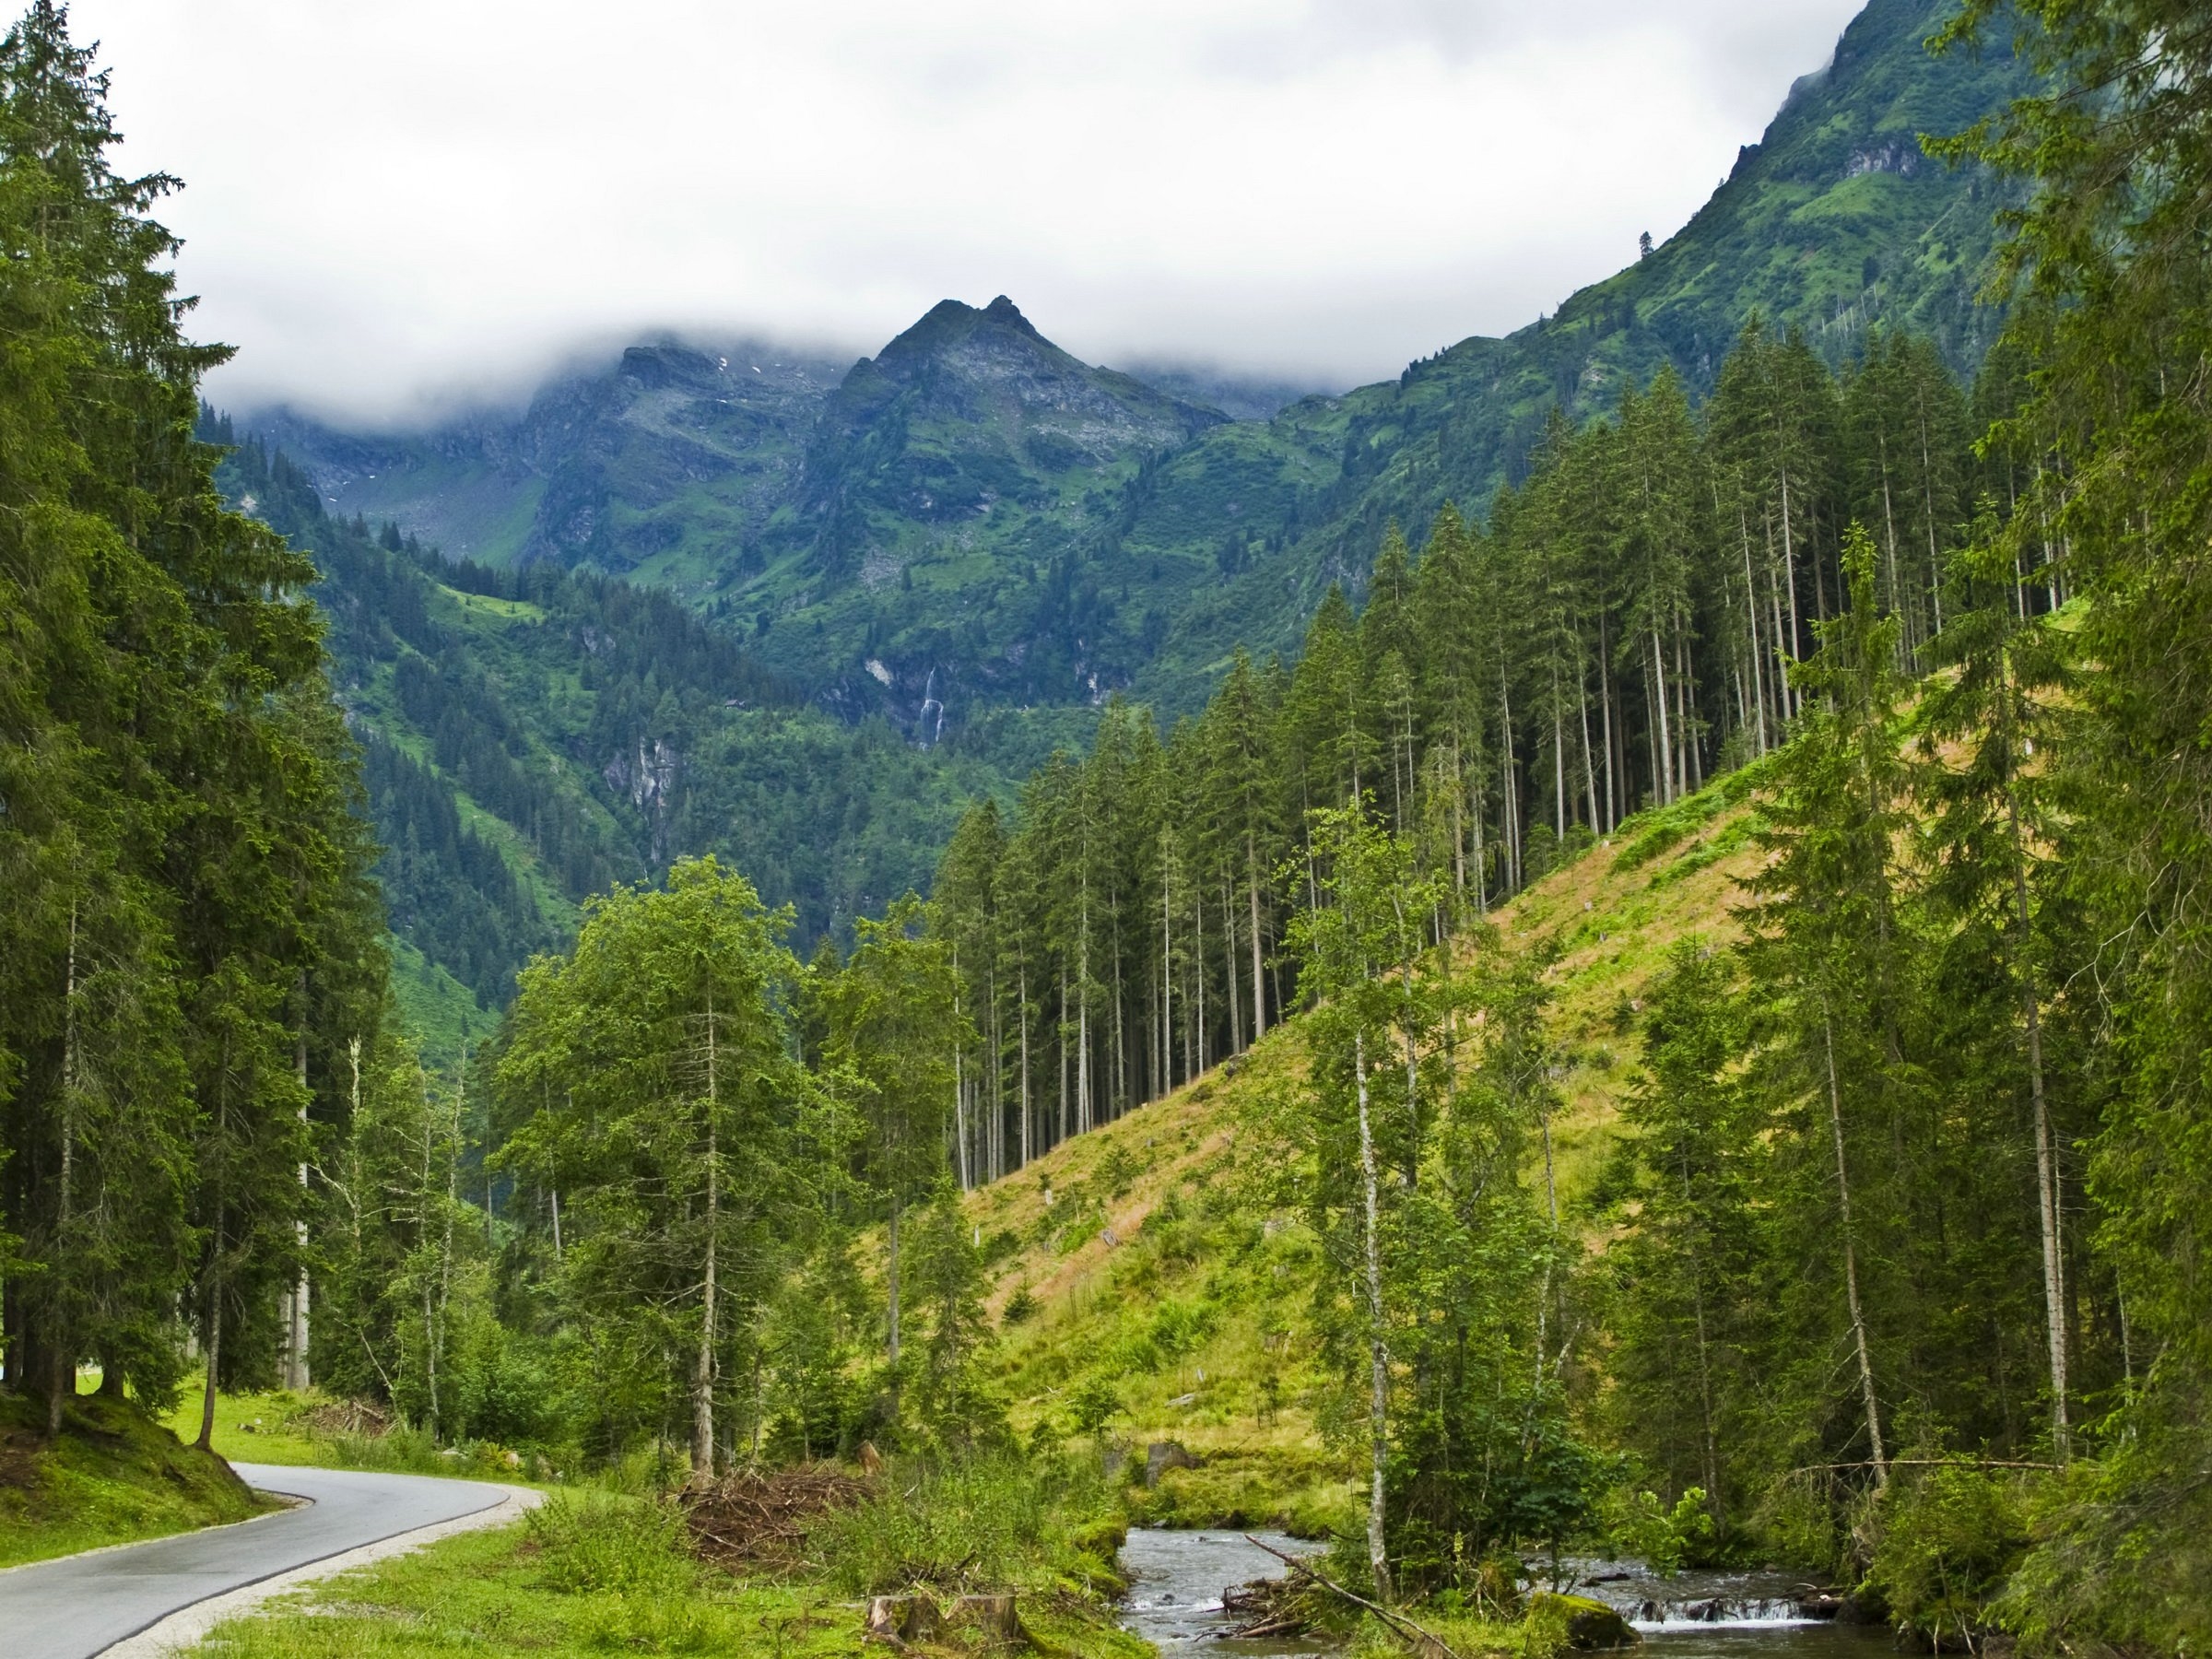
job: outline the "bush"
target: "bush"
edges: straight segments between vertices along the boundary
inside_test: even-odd
[[[1212,1333],[1217,1320],[1215,1309],[1206,1302],[1187,1303],[1171,1300],[1162,1301],[1155,1312],[1147,1333],[1150,1345],[1161,1354],[1179,1358],[1198,1348]]]
[[[1880,1508],[1881,1528],[1865,1583],[1887,1601],[1897,1627],[1928,1640],[1939,1650],[1955,1644],[1971,1651],[1990,1606],[2025,1554],[2030,1535],[2018,1477],[1963,1463],[1943,1463],[1928,1469],[1900,1472]]]
[[[1712,1564],[1717,1555],[1719,1533],[1706,1506],[1707,1495],[1701,1488],[1688,1488],[1671,1508],[1649,1489],[1618,1500],[1607,1520],[1608,1539],[1624,1553],[1642,1559],[1659,1576],[1671,1576],[1686,1566],[1698,1567]]]
[[[527,1535],[539,1553],[543,1583],[563,1592],[658,1595],[677,1595],[692,1587],[698,1573],[682,1512],[675,1505],[658,1500],[624,1498],[608,1495],[574,1496],[556,1493],[526,1516]]]
[[[1110,1502],[1101,1481],[1058,1465],[1036,1465],[1008,1455],[939,1465],[898,1465],[887,1471],[877,1495],[858,1505],[829,1513],[810,1536],[831,1584],[849,1595],[888,1594],[924,1584],[944,1593],[1014,1587],[1060,1577],[1078,1570],[1077,1534],[1106,1513]]]
[[[1094,1376],[1086,1380],[1070,1394],[1068,1402],[1070,1431],[1081,1435],[1098,1435],[1124,1412],[1124,1406],[1112,1382],[1102,1377]]]

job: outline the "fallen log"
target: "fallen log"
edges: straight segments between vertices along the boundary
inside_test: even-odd
[[[1412,1642],[1422,1659],[1460,1659],[1453,1650],[1440,1637],[1412,1620],[1330,1581],[1301,1559],[1273,1548],[1247,1534],[1247,1542],[1285,1562],[1293,1571],[1309,1578],[1327,1591],[1377,1616],[1391,1629]]]

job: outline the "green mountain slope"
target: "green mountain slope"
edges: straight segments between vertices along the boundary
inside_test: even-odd
[[[779,562],[733,595],[739,614],[751,614],[763,658],[810,682],[826,700],[847,712],[883,708],[925,742],[941,735],[947,700],[1088,702],[1134,666],[1114,649],[1129,633],[1115,621],[1122,598],[1070,561],[1117,520],[1125,490],[1155,459],[1228,420],[1220,412],[1179,401],[1124,375],[1083,364],[1042,337],[1004,295],[981,311],[947,300],[874,358],[856,364],[828,401],[811,439],[796,496],[774,524]]]
[[[306,467],[326,504],[342,514],[392,522],[453,557],[495,566],[538,560],[636,575],[693,595],[706,576],[743,565],[749,546],[796,480],[806,438],[843,365],[747,341],[692,346],[659,340],[628,347],[609,372],[564,374],[544,386],[520,413],[487,409],[418,430],[348,431],[281,409],[255,417],[251,429]]]
[[[1501,482],[1519,477],[1555,409],[1576,422],[1606,413],[1621,392],[1670,364],[1697,394],[1709,391],[1728,347],[1753,314],[1802,332],[1835,365],[1850,360],[1877,327],[1931,335],[1958,372],[1971,377],[1994,337],[1999,316],[1973,301],[1995,242],[1996,182],[1983,171],[1952,171],[1922,153],[1918,135],[1959,131],[2026,89],[2025,73],[2006,54],[1930,56],[1923,42],[1955,8],[1950,0],[1872,0],[1846,29],[1830,66],[1800,81],[1758,145],[1746,146],[1731,176],[1683,230],[1630,267],[1569,298],[1556,312],[1502,339],[1472,338],[1409,367],[1399,380],[1294,406],[1257,431],[1237,427],[1211,432],[1157,471],[1119,546],[1138,558],[1199,557],[1230,544],[1253,550],[1247,570],[1182,613],[1138,683],[1149,694],[1178,705],[1198,695],[1237,644],[1288,646],[1330,582],[1359,582],[1389,523],[1420,535],[1447,500],[1477,509]]]
[[[305,473],[252,442],[235,450],[218,476],[232,499],[313,553],[324,576],[316,596],[329,618],[334,684],[362,750],[370,814],[384,854],[377,869],[398,947],[402,1000],[418,1033],[452,1046],[488,1025],[527,955],[568,941],[588,895],[659,872],[677,853],[717,852],[745,868],[771,903],[792,903],[800,947],[925,882],[961,806],[1033,759],[1054,734],[1011,719],[972,735],[952,752],[922,753],[877,720],[847,724],[812,706],[774,674],[661,592],[540,562],[511,572],[446,560],[397,535],[328,515]],[[228,426],[210,420],[206,436],[229,442]],[[997,760],[975,753],[985,738],[999,744]]]

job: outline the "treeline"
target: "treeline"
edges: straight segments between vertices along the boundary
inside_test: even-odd
[[[266,527],[226,510],[212,479],[217,453],[194,440],[197,378],[226,354],[186,339],[170,265],[177,242],[149,214],[172,180],[118,176],[102,81],[45,0],[0,38],[0,333],[8,344],[0,391],[0,1314],[8,1388],[45,1399],[49,1433],[60,1430],[83,1360],[100,1365],[103,1391],[164,1406],[180,1389],[194,1345],[210,1383],[237,1353],[304,1360],[312,1117],[331,1112],[348,1041],[378,1033],[385,965],[354,759],[324,677],[322,617],[305,598],[314,567]]]
[[[1498,498],[1487,528],[1445,509],[1417,559],[1394,531],[1381,548],[1360,612],[1333,590],[1314,616],[1295,666],[1235,659],[1207,709],[1160,740],[1147,713],[1111,706],[1088,758],[1059,757],[1030,782],[1011,817],[988,803],[970,814],[942,861],[934,892],[957,953],[978,1048],[963,1057],[957,1154],[963,1181],[985,1180],[1238,1053],[1283,1015],[1300,969],[1289,929],[1322,889],[1306,828],[1311,812],[1363,799],[1449,877],[1449,902],[1430,922],[1482,912],[1645,806],[1666,805],[1781,746],[1806,704],[1791,672],[1845,602],[1841,549],[1849,524],[1870,527],[1879,599],[1896,618],[1900,669],[1924,668],[1945,616],[1966,603],[1953,561],[1978,496],[2016,502],[2034,474],[2011,443],[1974,451],[1975,409],[2009,409],[2020,392],[2016,356],[2001,355],[1971,401],[1924,340],[1881,337],[1839,380],[1800,338],[1777,338],[1755,320],[1722,368],[1713,398],[1695,411],[1671,371],[1621,396],[1615,417],[1577,431],[1556,424],[1529,479]],[[2030,541],[2017,602],[2022,616],[2047,612],[2064,597],[2062,571],[2043,537]],[[1286,862],[1304,871],[1287,889],[1276,878]]]

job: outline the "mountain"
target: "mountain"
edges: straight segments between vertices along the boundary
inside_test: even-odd
[[[1418,537],[1446,500],[1478,511],[1500,483],[1518,477],[1554,410],[1578,422],[1606,413],[1621,390],[1669,364],[1700,394],[1751,315],[1802,331],[1833,363],[1846,362],[1879,327],[1930,334],[1959,373],[1971,373],[1997,324],[1973,299],[1994,241],[1993,182],[1927,159],[1918,135],[1959,131],[2022,90],[2025,73],[2006,52],[1932,57],[1923,47],[1953,0],[1871,0],[1688,226],[1635,264],[1505,339],[1471,337],[1386,381],[1337,395],[1309,395],[1168,368],[1147,377],[1088,366],[1050,343],[1004,296],[980,309],[947,300],[877,353],[847,368],[760,344],[634,346],[608,371],[557,379],[519,416],[478,415],[413,435],[350,434],[280,412],[247,423],[312,472],[326,500],[488,565],[554,563],[664,586],[841,718],[880,712],[915,741],[933,742],[996,709],[1088,706],[1125,687],[1173,710],[1195,705],[1235,647],[1288,649],[1331,582],[1358,586],[1388,523]]]
[[[1109,647],[1112,604],[1072,568],[1075,552],[1111,532],[1126,493],[1149,464],[1229,420],[1221,412],[1186,403],[1115,371],[1086,365],[1043,338],[1004,295],[980,310],[948,300],[845,376],[820,415],[792,504],[771,526],[771,565],[736,591],[764,659],[812,683],[830,704],[850,713],[884,707],[927,742],[941,734],[951,682],[976,701],[1081,700],[1133,669]]]
[[[1670,365],[1697,395],[1709,392],[1725,352],[1752,315],[1803,333],[1834,366],[1849,362],[1876,329],[1908,330],[1934,338],[1955,371],[1970,379],[1995,335],[2000,314],[1974,302],[1996,241],[1997,182],[1984,169],[1950,170],[1924,154],[1918,137],[1960,131],[2027,89],[2027,74],[2002,47],[1932,57],[1923,43],[1956,7],[1951,0],[1872,0],[1846,29],[1828,66],[1799,80],[1759,143],[1743,147],[1732,174],[1679,233],[1626,269],[1570,297],[1556,312],[1501,339],[1473,337],[1408,367],[1398,380],[1293,406],[1265,425],[1214,430],[1151,473],[1117,547],[1125,561],[1218,556],[1232,581],[1193,596],[1137,680],[1145,693],[1176,707],[1200,697],[1236,645],[1288,647],[1331,582],[1359,585],[1387,524],[1397,523],[1418,541],[1447,500],[1478,510],[1500,484],[1520,477],[1555,410],[1576,423],[1607,413],[1622,390]]]
[[[982,724],[943,750],[920,752],[880,721],[840,722],[665,592],[543,560],[505,569],[445,559],[416,538],[330,513],[306,471],[208,416],[202,436],[232,447],[217,477],[232,501],[284,533],[316,559],[333,687],[361,752],[368,810],[382,855],[375,870],[394,934],[397,987],[413,1030],[441,1056],[490,1026],[527,957],[572,938],[584,900],[614,884],[656,877],[677,854],[714,852],[745,870],[771,904],[794,907],[794,943],[802,949],[927,880],[964,804],[1039,759],[1057,735],[1047,725],[1030,738],[1018,719]]]
[[[496,566],[545,560],[618,573],[683,590],[724,563],[736,563],[797,479],[806,441],[844,366],[749,340],[696,346],[663,339],[627,347],[609,371],[565,373],[543,387],[522,411],[478,410],[415,432],[346,431],[284,408],[253,417],[251,430],[311,472],[327,506],[344,514],[391,522],[452,557]]]
[[[1236,419],[1201,394],[1249,407],[1286,391],[1162,369],[1150,379],[1086,364],[1051,343],[1004,296],[981,308],[946,300],[874,356],[848,366],[758,343],[649,342],[553,381],[519,412],[480,412],[413,433],[347,432],[280,411],[244,423],[254,438],[224,474],[231,493],[322,559],[342,696],[370,754],[370,791],[409,983],[447,988],[442,1007],[497,1006],[521,959],[572,929],[578,902],[608,881],[652,876],[677,853],[724,851],[796,913],[802,945],[927,878],[962,798],[1010,792],[1058,743],[1080,744],[1106,695],[1128,688],[1171,712],[1196,706],[1236,646],[1288,650],[1332,582],[1358,588],[1389,523],[1419,535],[1446,500],[1478,508],[1523,470],[1549,419],[1590,420],[1665,364],[1701,394],[1733,337],[1755,312],[1798,330],[1832,360],[1847,360],[1877,327],[1925,332],[1962,375],[1974,369],[1996,320],[1971,301],[1995,238],[1991,182],[1925,160],[1915,135],[1960,129],[2023,87],[2009,56],[1931,58],[1922,48],[1949,0],[1872,0],[1697,217],[1664,246],[1506,339],[1469,338],[1389,381]]]

